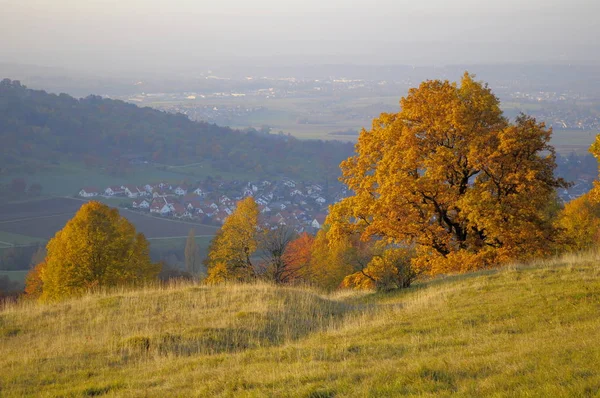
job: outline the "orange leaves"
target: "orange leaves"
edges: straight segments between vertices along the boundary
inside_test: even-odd
[[[307,280],[309,279],[313,245],[314,241],[314,237],[305,232],[301,234],[298,238],[289,243],[284,253],[283,258],[286,267],[291,275],[291,281],[301,278]]]
[[[43,284],[41,275],[43,269],[45,265],[45,262],[42,262],[34,267],[27,275],[25,281],[25,295],[29,298],[38,298],[42,295],[43,289]]]
[[[554,150],[549,144],[551,132],[533,119],[522,116],[512,125],[503,117],[498,100],[487,86],[475,81],[471,75],[465,74],[460,85],[446,81],[425,81],[401,100],[402,111],[395,115],[384,114],[374,121],[372,130],[362,132],[356,147],[356,155],[342,163],[343,180],[356,194],[332,207],[328,222],[331,227],[332,239],[359,232],[364,240],[383,238],[399,244],[417,244],[420,248],[417,262],[427,265],[432,272],[462,271],[525,256],[529,253],[547,253],[554,231],[546,210],[553,199],[554,189],[565,184],[554,178]]]

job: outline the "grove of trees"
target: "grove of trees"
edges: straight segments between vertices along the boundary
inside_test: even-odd
[[[204,264],[208,270],[204,283],[213,284],[229,281],[245,282],[261,278],[280,284],[308,284],[329,290],[344,288],[388,290],[409,287],[418,276],[465,272],[572,251],[587,250],[600,244],[600,184],[587,194],[563,206],[557,198],[557,189],[569,187],[567,182],[555,176],[556,158],[554,148],[549,144],[552,131],[532,118],[521,114],[513,122],[504,117],[498,100],[487,86],[466,73],[459,84],[437,80],[424,82],[401,99],[401,110],[395,114],[382,114],[373,121],[372,129],[361,131],[354,155],[341,163],[342,179],[353,194],[331,206],[325,225],[313,236],[306,233],[299,234],[285,225],[265,226],[257,204],[251,196],[241,200],[210,244]],[[28,276],[26,293],[49,300],[80,294],[92,287],[142,283],[156,278],[160,267],[150,262],[147,241],[115,210],[96,202],[90,202],[48,243],[46,257]],[[202,269],[193,229],[186,242],[185,260],[187,272],[198,279]],[[591,148],[592,155],[600,158],[600,137]]]
[[[389,289],[408,287],[418,276],[471,271],[517,261],[541,258],[564,251],[587,249],[600,241],[600,198],[593,199],[596,191],[561,208],[555,191],[570,185],[562,179],[555,177],[556,157],[554,149],[550,144],[551,130],[532,118],[521,114],[513,122],[504,117],[498,100],[487,86],[466,73],[459,84],[437,80],[424,82],[401,100],[401,111],[395,114],[383,114],[373,121],[371,131],[363,130],[356,146],[356,154],[341,163],[342,180],[354,194],[330,207],[325,226],[314,237],[304,233],[294,239],[282,239],[282,232],[278,227],[269,233],[276,238],[271,261],[264,261],[262,268],[251,263],[253,249],[265,256],[264,235],[261,241],[255,209],[251,216],[244,216],[246,238],[233,237],[228,220],[219,238],[214,241],[210,256],[212,263],[211,281],[263,277],[279,283],[308,283],[328,289],[339,287]],[[237,251],[237,257],[224,261],[223,249]],[[239,218],[232,216],[237,226],[232,230],[241,231]],[[593,149],[598,156],[600,148],[599,142]],[[232,269],[244,269],[243,273],[233,273]],[[249,198],[243,207],[253,206]]]

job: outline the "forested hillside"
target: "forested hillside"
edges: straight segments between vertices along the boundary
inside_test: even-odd
[[[162,164],[177,165],[206,161],[216,170],[232,172],[241,171],[245,172],[252,171],[259,175],[276,175],[284,173],[289,176],[316,175],[326,178],[330,175],[334,178],[339,174],[338,164],[352,152],[353,144],[330,141],[298,140],[290,136],[261,133],[254,130],[244,132],[201,122],[192,122],[184,115],[167,113],[97,96],[77,99],[65,94],[57,95],[27,88],[18,82],[5,79],[0,84],[0,133],[3,143],[0,149],[0,167],[5,171],[33,171],[66,155],[82,160],[88,165],[104,167],[130,161],[134,159]]]

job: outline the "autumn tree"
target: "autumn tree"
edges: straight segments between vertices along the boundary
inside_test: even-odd
[[[578,251],[590,249],[600,243],[600,202],[593,200],[593,194],[589,193],[571,201],[565,205],[564,209],[560,214],[558,221],[559,226],[562,230],[561,233],[563,248],[568,251]]]
[[[195,230],[191,229],[188,235],[184,251],[186,270],[189,274],[196,277],[200,274],[202,262],[200,256],[199,248],[195,241]]]
[[[558,224],[562,231],[561,237],[562,237],[563,248],[568,251],[578,251],[590,249],[600,243],[600,182],[595,180],[593,189],[588,193],[567,203],[564,208],[559,217]],[[590,151],[596,159],[600,159],[600,135],[597,135],[595,141],[590,147]]]
[[[288,246],[297,236],[296,232],[290,227],[284,225],[280,225],[272,229],[267,227],[258,234],[258,244],[260,256],[262,260],[262,266],[264,269],[264,276],[268,279],[278,284],[283,284],[290,283],[295,278],[295,270],[286,263],[285,253]]]
[[[349,253],[354,250],[351,240],[346,237],[341,239],[331,240],[327,229],[321,229],[317,234],[312,245],[310,265],[308,275],[308,282],[314,285],[327,290],[333,290],[339,287],[345,277],[354,272],[353,264],[348,260],[351,256]]]
[[[161,267],[150,262],[148,243],[143,234],[137,233],[133,225],[116,210],[101,203],[92,201],[83,205],[73,218],[47,243],[47,256],[40,273],[42,286],[42,300],[55,300],[75,295],[79,295],[92,288],[138,284],[156,279]]]
[[[314,240],[314,236],[304,232],[288,244],[283,255],[283,261],[285,265],[285,272],[287,275],[287,279],[291,282],[302,281],[306,281],[310,280],[310,268],[312,257],[312,251]]]
[[[42,261],[32,268],[27,274],[25,280],[25,287],[24,292],[26,297],[30,299],[35,299],[40,298],[43,292],[43,284],[41,276],[45,263]]]
[[[598,162],[599,171],[600,173],[600,134],[598,134],[595,139],[594,143],[590,146],[589,150],[591,154],[595,157]],[[594,182],[593,188],[589,194],[590,200],[595,203],[597,202],[600,203],[600,180],[597,178]]]
[[[257,249],[258,220],[259,210],[257,204],[251,196],[238,202],[236,209],[225,221],[219,234],[217,234],[211,243],[208,255],[208,272],[207,283],[218,283],[229,280],[246,281],[255,277],[255,270],[251,259]]]
[[[356,155],[341,163],[342,180],[355,194],[332,206],[327,222],[331,225],[331,239],[338,240],[349,234],[360,234],[363,240],[379,239],[391,244],[416,246],[415,269],[434,273],[472,270],[510,260],[548,254],[556,232],[546,209],[554,197],[555,188],[565,186],[564,181],[554,178],[555,150],[550,144],[551,130],[529,117],[522,115],[513,123],[504,118],[498,100],[487,86],[474,80],[473,76],[465,73],[460,85],[446,81],[427,81],[409,91],[408,96],[401,99],[401,112],[394,114],[382,114],[374,121],[370,131],[362,130],[356,148]]]

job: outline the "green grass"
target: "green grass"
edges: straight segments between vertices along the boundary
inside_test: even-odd
[[[190,165],[172,166],[166,166],[166,172],[178,176],[179,180],[185,180],[183,179],[194,180],[203,179],[209,176],[213,177],[218,176],[225,179],[234,179],[251,180],[257,178],[257,174],[251,171],[243,172],[231,172],[220,170],[213,168],[210,162],[204,161],[205,162],[194,163]],[[154,181],[153,179],[148,181]]]
[[[11,247],[15,245],[31,245],[39,243],[44,243],[45,241],[44,239],[17,234],[7,232],[3,231],[0,231],[0,247]]]
[[[131,172],[118,177],[111,176],[98,169],[88,169],[82,163],[64,160],[59,165],[55,165],[31,175],[18,174],[4,175],[0,176],[0,183],[9,183],[12,179],[21,177],[25,179],[28,185],[38,183],[42,185],[43,189],[42,194],[46,196],[71,196],[77,194],[82,187],[86,186],[90,186],[103,189],[111,185],[132,184],[143,184],[163,181],[180,182],[186,179],[186,175],[179,172],[164,170],[151,166],[142,166],[134,167]]]
[[[89,295],[81,299],[46,305],[23,303],[7,307],[0,315],[0,393],[3,397],[30,396],[81,396],[100,395],[130,397],[154,396],[345,397],[421,395],[426,396],[599,396],[600,378],[600,255],[589,255],[433,280],[393,294],[340,292],[329,296],[307,289],[278,288],[262,284],[213,287],[186,285]]]

